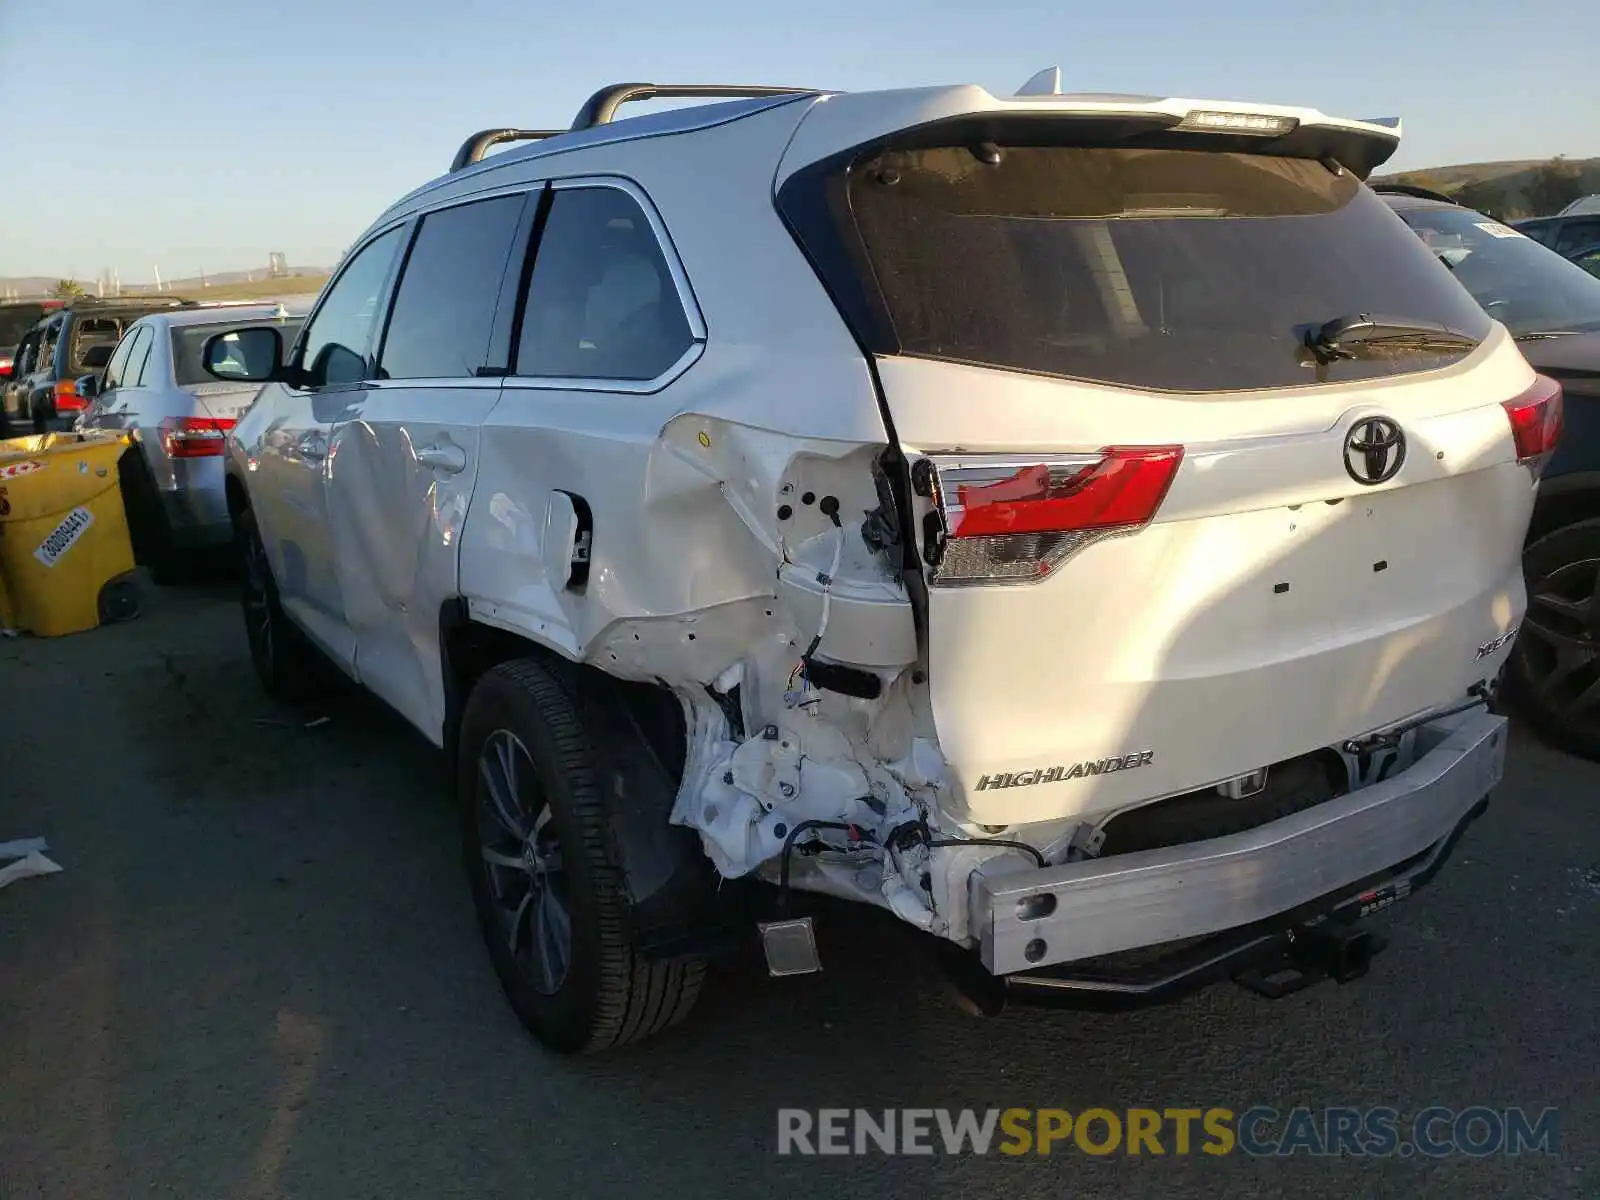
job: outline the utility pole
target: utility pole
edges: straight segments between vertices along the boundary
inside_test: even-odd
[[[155,283],[155,290],[158,295],[162,292],[162,284],[158,264],[154,265]]]

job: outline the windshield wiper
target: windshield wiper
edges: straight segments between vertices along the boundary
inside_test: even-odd
[[[1574,335],[1580,331],[1567,329],[1552,329],[1550,330],[1535,330],[1516,335],[1514,340],[1518,342],[1560,338]]]
[[[1437,323],[1356,314],[1336,318],[1303,331],[1303,343],[1319,365],[1327,365],[1337,360],[1363,357],[1370,352],[1405,350],[1419,352],[1469,350],[1479,345],[1479,341]]]

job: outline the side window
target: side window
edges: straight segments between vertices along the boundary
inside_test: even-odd
[[[662,374],[690,348],[694,339],[659,243],[644,212],[629,194],[611,187],[580,187],[555,190],[530,277],[516,367],[517,375],[595,379],[650,380]]]
[[[1569,254],[1586,248],[1600,242],[1600,220],[1584,219],[1569,219],[1563,223],[1555,248],[1560,253]]]
[[[407,379],[471,377],[486,363],[500,290],[524,206],[524,197],[518,194],[437,211],[424,217],[400,278],[380,357],[379,378]]]
[[[366,357],[377,320],[382,292],[400,242],[401,228],[396,228],[372,240],[348,263],[307,328],[300,362],[307,374],[310,388],[359,382],[366,377]]]
[[[136,388],[142,386],[145,367],[149,357],[153,339],[148,326],[140,326],[136,334],[137,342],[130,348],[121,387]]]
[[[47,326],[41,336],[35,360],[34,370],[52,370],[55,348],[60,335],[62,323],[58,320]]]
[[[131,350],[143,327],[137,325],[119,344],[106,368],[102,387],[102,391],[109,391],[120,386]]]

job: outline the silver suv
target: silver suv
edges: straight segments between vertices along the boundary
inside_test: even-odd
[[[815,971],[821,958],[804,891],[884,908],[933,938],[972,997],[989,1007],[1008,993],[1145,999],[1231,973],[1265,992],[1364,972],[1377,942],[1358,922],[1430,878],[1501,776],[1505,722],[1486,709],[1525,605],[1518,555],[1542,466],[1560,430],[1561,390],[1531,370],[1508,335],[1362,181],[1397,145],[1398,124],[1335,119],[1309,109],[1133,96],[1063,96],[1049,71],[1009,98],[970,85],[854,95],[774,88],[614,86],[592,96],[569,131],[489,130],[466,141],[449,172],[397,202],[357,241],[281,367],[252,373],[211,355],[215,374],[267,383],[229,436],[227,496],[245,567],[244,610],[256,670],[274,695],[301,696],[333,667],[383,698],[453,759],[465,862],[489,951],[516,1013],[546,1042],[567,1052],[616,1046],[682,1018],[700,990],[705,960],[743,932],[729,893],[752,896],[772,973]],[[615,121],[621,102],[665,96],[716,102]],[[277,364],[280,335],[249,330],[251,363]]]

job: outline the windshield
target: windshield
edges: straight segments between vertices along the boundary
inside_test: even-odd
[[[1535,241],[1472,210],[1439,207],[1402,210],[1402,217],[1482,306],[1516,336],[1549,331],[1587,331],[1600,329],[1600,279]]]
[[[227,381],[220,380],[205,370],[203,364],[203,351],[206,341],[220,331],[246,327],[234,322],[175,327],[172,331],[172,346],[175,383],[181,387],[200,385],[227,386]],[[265,320],[253,323],[247,327],[270,326],[279,330],[283,343],[283,354],[287,355],[298,334],[303,318],[297,317],[278,320]]]
[[[1163,391],[1200,392],[1289,387],[1390,376],[1436,368],[1463,358],[1491,329],[1483,313],[1429,256],[1388,207],[1351,175],[1310,160],[1202,150],[990,143],[887,150],[855,164],[848,174],[848,207],[896,343],[889,351]],[[1455,340],[1375,343],[1360,355],[1320,365],[1304,352],[1307,332],[1364,313],[1456,331]]]

